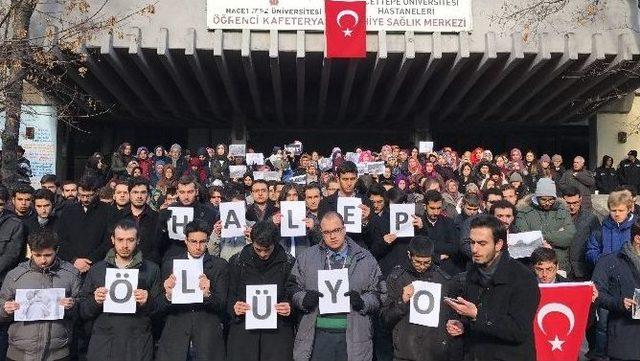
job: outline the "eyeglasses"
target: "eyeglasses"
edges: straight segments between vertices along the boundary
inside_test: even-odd
[[[344,227],[340,227],[332,230],[323,230],[322,233],[325,236],[329,237],[331,236],[340,234],[344,229]]]
[[[538,201],[541,203],[544,203],[551,204],[556,202],[556,199],[552,197],[538,197]]]
[[[426,267],[432,264],[432,260],[433,259],[429,258],[425,260],[418,260],[417,258],[413,257],[411,257],[411,261],[414,266],[419,267],[421,266]]]

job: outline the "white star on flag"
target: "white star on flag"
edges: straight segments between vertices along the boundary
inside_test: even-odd
[[[552,351],[557,350],[563,351],[562,349],[562,345],[566,342],[564,341],[559,339],[557,335],[556,335],[554,340],[548,340],[552,347]]]
[[[351,37],[352,33],[352,30],[348,28],[344,30],[343,29],[344,36],[347,37]]]

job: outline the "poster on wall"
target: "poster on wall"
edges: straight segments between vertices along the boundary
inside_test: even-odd
[[[31,178],[31,183],[34,188],[40,188],[39,179],[46,174],[56,174],[57,136],[57,113],[54,106],[42,105],[23,105],[22,108],[20,129],[19,130],[19,143],[25,150],[25,157],[30,161],[32,174]],[[4,130],[5,116],[5,111],[0,112],[0,128]],[[3,142],[0,138],[0,148]]]

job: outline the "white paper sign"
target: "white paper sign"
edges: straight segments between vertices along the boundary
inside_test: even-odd
[[[636,304],[632,304],[632,318],[637,320],[640,319],[640,307],[636,306],[640,304],[640,289],[635,289],[634,291],[634,295],[633,300],[634,300]]]
[[[248,166],[255,165],[264,165],[264,157],[263,153],[246,153],[246,163]]]
[[[167,207],[171,214],[167,223],[168,234],[170,239],[181,240],[185,240],[184,229],[187,223],[193,221],[194,217],[194,209],[191,207]]]
[[[359,160],[359,156],[358,153],[352,152],[347,152],[344,157],[346,161],[351,161],[357,164]]]
[[[543,246],[543,236],[541,231],[536,230],[536,231],[523,232],[519,233],[509,233],[507,236],[507,240],[509,253],[512,258],[521,258],[530,257],[532,253],[535,249]]]
[[[231,165],[229,168],[230,174],[230,178],[242,178],[246,172],[246,166],[244,165]]]
[[[264,174],[264,180],[267,181],[280,181],[281,178],[279,172],[277,171],[265,171]]]
[[[256,180],[264,180],[264,171],[254,171],[253,174],[253,179]]]
[[[337,208],[337,212],[343,217],[346,230],[346,232],[353,233],[362,233],[362,209],[358,207],[362,204],[360,197],[338,197]]]
[[[175,259],[173,262],[173,274],[176,278],[176,283],[171,295],[171,304],[182,304],[203,303],[203,292],[199,286],[199,278],[203,273],[203,259],[198,259],[194,260],[188,259]]]
[[[390,232],[395,234],[399,237],[413,237],[414,235],[413,217],[415,214],[416,207],[414,203],[409,204],[389,204],[390,214]]]
[[[280,232],[282,237],[289,237],[306,236],[306,225],[304,221],[306,217],[306,206],[304,201],[283,201],[279,203],[282,216],[280,224]]]
[[[414,288],[414,292],[410,302],[410,323],[430,327],[439,327],[441,299],[441,284],[421,281],[414,281],[412,284]]]
[[[222,225],[221,233],[221,237],[225,238],[245,236],[244,234],[246,223],[246,213],[245,202],[241,201],[236,201],[234,202],[222,202],[219,207],[220,211],[221,227]]]
[[[134,293],[138,286],[139,269],[127,269],[107,268],[105,278],[105,286],[108,290],[106,299],[103,304],[103,312],[108,313],[113,313],[134,314],[136,311],[136,303]]]
[[[246,303],[250,304],[250,309],[245,316],[245,329],[249,330],[258,329],[277,329],[277,314],[275,308],[277,301],[277,284],[270,284],[266,285],[246,285]]]
[[[48,289],[16,289],[15,301],[20,305],[19,309],[14,313],[14,321],[20,321],[60,320],[64,318],[64,307],[58,302],[65,297],[65,288],[50,288]]]
[[[350,300],[349,296],[345,296],[345,293],[349,292],[348,268],[342,268],[341,269],[329,270],[318,270],[318,291],[325,296],[319,298],[319,310],[320,314],[348,313],[351,311],[350,304]]]
[[[246,145],[244,144],[232,144],[230,145],[229,146],[229,154],[230,156],[239,157],[245,157],[246,151]]]
[[[307,178],[306,174],[302,174],[304,175],[295,176],[290,178],[290,182],[293,183],[301,185],[306,185],[306,178]]]
[[[367,169],[367,163],[356,163],[358,173],[358,177],[362,176],[366,174],[367,174],[368,167]]]
[[[420,141],[419,144],[419,153],[423,153],[423,154],[427,153],[431,153],[433,150],[434,142],[430,141]]]
[[[380,175],[384,174],[385,166],[384,162],[369,162],[371,163],[367,163],[367,173],[371,175]]]

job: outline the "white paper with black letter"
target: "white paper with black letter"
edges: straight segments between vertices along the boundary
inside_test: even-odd
[[[250,310],[247,311],[245,317],[245,329],[249,330],[256,329],[277,329],[277,314],[275,308],[277,301],[277,284],[269,284],[267,285],[246,285],[246,303],[250,305]]]
[[[184,229],[185,225],[190,222],[194,220],[194,209],[191,207],[168,207],[168,210],[172,213],[167,222],[168,235],[170,239],[181,240],[185,240]]]
[[[173,288],[171,296],[171,304],[182,304],[203,303],[203,292],[199,286],[199,278],[203,273],[203,260],[202,259],[177,259],[173,260],[173,274],[176,279],[175,287]]]
[[[350,301],[349,296],[343,295],[349,291],[348,268],[340,268],[342,269],[328,270],[318,270],[318,291],[325,296],[319,298],[319,310],[320,314],[325,314],[346,313],[350,312]]]
[[[246,153],[246,163],[248,166],[255,165],[264,165],[264,157],[263,153]]]
[[[413,296],[410,300],[410,323],[430,327],[438,327],[439,325],[441,298],[441,284],[421,281],[414,281],[412,283],[414,290]]]
[[[61,299],[65,298],[65,288],[50,288],[48,289],[16,289],[15,301],[20,305],[19,309],[14,313],[14,321],[20,321],[60,320],[64,318],[64,307],[59,303]]]
[[[282,217],[280,224],[280,232],[282,237],[289,237],[306,236],[306,225],[304,221],[306,214],[306,207],[304,201],[282,201],[280,204]]]
[[[224,238],[245,236],[244,234],[246,223],[246,212],[245,203],[242,201],[237,201],[235,202],[224,202],[220,203],[221,235]]]
[[[390,232],[397,235],[399,237],[413,237],[415,233],[413,223],[413,217],[415,214],[416,205],[412,203],[413,204],[390,204]]]
[[[509,253],[512,258],[521,258],[530,257],[532,253],[535,249],[543,246],[543,236],[541,231],[537,230],[535,231],[517,233],[509,233],[507,236],[507,240]]]
[[[338,197],[337,206],[337,212],[343,217],[345,226],[347,232],[352,233],[362,233],[362,209],[359,207],[362,203],[361,199],[357,197]]]
[[[134,292],[138,286],[139,269],[129,269],[107,268],[105,278],[105,286],[107,290],[107,297],[103,304],[103,312],[108,313],[117,313],[132,314],[136,312],[136,302]]]

